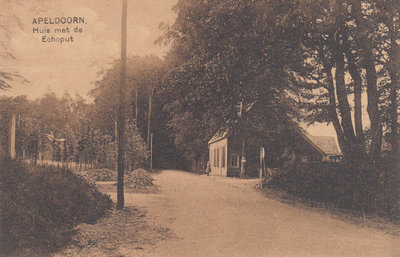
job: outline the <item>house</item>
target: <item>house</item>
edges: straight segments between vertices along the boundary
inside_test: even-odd
[[[217,132],[208,142],[211,174],[226,176],[239,176],[242,163],[245,163],[247,176],[258,176],[260,167],[284,167],[292,164],[295,162],[324,162],[329,161],[336,162],[341,160],[342,156],[338,148],[334,137],[326,136],[311,136],[297,125],[285,129],[277,133],[273,133],[263,136],[253,134],[247,135],[244,139],[241,134],[228,129],[223,129]],[[245,145],[245,158],[242,157],[242,145]]]
[[[235,144],[236,140],[233,140],[228,130],[221,130],[216,133],[208,142],[209,148],[209,162],[212,174],[216,174],[226,176],[228,176],[228,168],[230,173],[234,172],[236,173],[240,171],[240,152]]]
[[[313,143],[315,148],[318,149],[324,162],[327,161],[337,162],[342,160],[342,154],[339,150],[335,141],[334,137],[330,136],[313,136],[309,135],[309,140]]]

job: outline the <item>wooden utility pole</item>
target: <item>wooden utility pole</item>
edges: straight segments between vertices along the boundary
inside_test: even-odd
[[[9,156],[12,160],[13,159],[16,157],[16,116],[17,115],[13,114],[11,120],[9,132]]]
[[[242,132],[241,145],[241,167],[240,176],[241,178],[245,178],[246,174],[246,154],[245,150],[246,146],[246,140],[244,132]]]
[[[117,145],[118,148],[118,113],[116,119],[114,122],[114,134],[115,142]],[[114,165],[114,169],[117,170],[118,170],[118,157],[113,164]]]
[[[153,156],[153,133],[151,133],[150,144],[150,170],[149,168],[150,172],[152,170]]]
[[[122,0],[122,11],[121,34],[121,72],[119,92],[119,98],[120,102],[118,116],[118,169],[117,192],[117,202],[116,209],[120,210],[124,208],[124,184],[125,144],[125,105],[126,83],[126,79],[127,45],[127,0]]]
[[[246,176],[246,154],[245,150],[246,144],[246,135],[245,133],[246,129],[245,129],[243,121],[241,123],[241,135],[241,162],[240,177],[243,178]],[[243,120],[244,106],[243,102],[240,102],[240,108],[239,117]]]
[[[260,187],[263,188],[263,184],[264,168],[265,151],[264,146],[260,145],[259,150],[259,175],[260,183]]]
[[[138,116],[139,112],[138,105],[138,85],[135,90],[135,115],[136,125],[139,129],[138,120]]]

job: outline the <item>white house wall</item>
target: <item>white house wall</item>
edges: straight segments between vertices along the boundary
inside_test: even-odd
[[[228,148],[227,146],[228,142],[227,137],[216,142],[210,144],[209,147],[209,159],[211,170],[211,174],[227,176],[228,152]],[[218,156],[215,155],[218,154]]]

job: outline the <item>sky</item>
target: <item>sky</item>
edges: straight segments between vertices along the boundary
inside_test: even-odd
[[[0,95],[12,96],[25,95],[30,99],[37,98],[48,92],[53,92],[60,96],[66,92],[73,96],[78,94],[86,98],[93,87],[92,83],[98,79],[98,73],[109,66],[115,60],[120,58],[121,0],[0,0],[0,9],[8,11],[0,14],[0,26],[7,29],[0,30],[0,37],[7,51],[0,51],[1,59],[0,70],[4,70],[17,73],[30,82],[28,84],[18,79],[12,82],[12,88],[7,91],[1,91]],[[147,55],[152,54],[163,57],[169,49],[165,46],[154,45],[154,41],[162,35],[159,27],[160,23],[173,24],[176,16],[172,9],[178,0],[128,0],[128,55]],[[37,19],[41,17],[48,17],[54,19],[58,17],[84,17],[86,24],[33,24],[33,19]],[[332,125],[318,124],[307,128],[308,132],[313,135],[335,135]],[[55,43],[42,42],[42,36],[67,37],[73,36],[74,42]],[[54,34],[54,28],[65,29],[68,26],[72,33]],[[33,28],[44,29],[50,29],[52,33],[33,33]],[[82,29],[82,33],[72,32],[78,26]],[[4,52],[8,53],[13,57],[7,56]]]
[[[0,25],[8,28],[0,34],[0,36],[8,51],[14,58],[7,56],[2,56],[1,69],[19,74],[31,83],[24,83],[20,80],[12,81],[12,89],[6,92],[0,92],[1,95],[13,96],[22,94],[26,95],[31,99],[37,98],[50,91],[60,95],[67,91],[72,95],[79,94],[86,97],[88,92],[93,88],[92,82],[98,78],[98,72],[108,67],[113,60],[120,58],[121,6],[121,0],[0,0],[0,9],[7,10],[7,14],[2,14],[0,18]],[[161,36],[159,28],[160,22],[172,24],[176,16],[172,9],[178,0],[128,0],[128,55],[142,55],[154,54],[161,57],[165,55],[167,47],[153,44],[155,40]],[[84,17],[86,24],[32,24],[34,18],[45,17],[53,18],[58,17],[76,17]],[[42,42],[42,36],[52,37],[73,37],[74,42],[65,42],[61,44],[56,42]],[[72,33],[55,34],[53,29],[58,28],[62,29],[68,27]],[[33,28],[50,29],[52,33],[33,33]],[[72,32],[78,26],[83,29],[82,33]]]

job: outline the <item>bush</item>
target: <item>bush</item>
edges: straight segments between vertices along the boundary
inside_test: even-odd
[[[149,173],[146,170],[142,169],[136,169],[136,170],[128,172],[126,175],[124,183],[125,187],[133,189],[138,189],[145,188],[149,186],[153,185],[153,179]]]
[[[117,172],[109,169],[92,169],[94,170],[90,170],[83,174],[86,176],[95,181],[116,181],[117,179]]]
[[[390,163],[373,164],[365,162],[363,163],[319,163],[297,164],[292,167],[287,168],[274,173],[268,179],[268,185],[273,188],[282,190],[288,193],[305,198],[314,200],[325,203],[331,203],[338,207],[366,212],[374,212],[380,215],[389,216],[396,219],[400,218],[400,180],[399,171],[395,166]]]
[[[112,202],[109,197],[100,193],[95,186],[88,183],[68,170],[51,167],[37,167],[24,164],[18,161],[7,160],[0,164],[0,183],[1,203],[0,223],[1,243],[0,248],[1,252],[9,252],[16,249],[25,249],[23,248],[53,250],[63,246],[70,240],[72,227],[80,223],[94,223],[102,216],[107,208],[111,207]]]
[[[93,187],[97,187],[96,182],[95,180],[94,180],[90,177],[86,175],[81,173],[82,172],[73,171],[74,174],[79,178],[83,180],[91,186]]]

